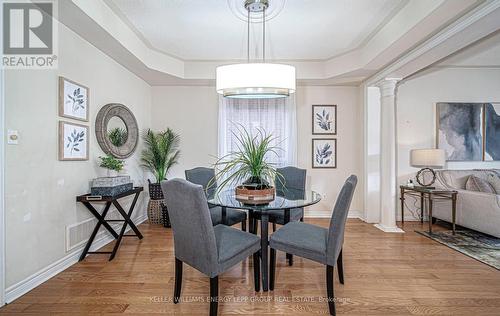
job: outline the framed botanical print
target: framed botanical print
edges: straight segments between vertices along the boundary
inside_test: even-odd
[[[312,139],[312,168],[337,168],[337,139]]]
[[[63,117],[84,121],[88,121],[89,117],[89,88],[63,77],[59,77],[59,115]]]
[[[337,105],[312,105],[312,135],[337,135]]]
[[[68,161],[89,160],[89,130],[88,126],[73,123],[64,121],[59,121],[59,160]]]

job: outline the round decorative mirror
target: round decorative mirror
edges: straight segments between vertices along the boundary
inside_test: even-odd
[[[137,146],[139,135],[137,122],[132,112],[124,105],[116,103],[111,103],[102,107],[96,118],[95,129],[98,142],[104,152],[120,159],[126,158],[132,155]]]

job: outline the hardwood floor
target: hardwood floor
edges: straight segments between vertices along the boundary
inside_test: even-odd
[[[372,226],[357,220],[348,220],[344,248],[344,265],[345,285],[341,286],[335,274],[335,294],[337,298],[337,314],[344,315],[500,315],[500,272],[414,232],[415,229],[427,229],[419,223],[405,223],[405,234],[385,234]],[[177,306],[172,303],[174,272],[173,243],[171,230],[157,225],[141,224],[139,228],[145,237],[142,241],[129,237],[124,240],[114,261],[108,263],[106,255],[91,255],[12,303],[0,309],[0,314],[30,315],[61,314],[163,314],[208,315],[209,303],[205,300],[209,294],[209,278],[184,264],[182,300]],[[326,296],[325,267],[305,259],[295,258],[293,268],[285,265],[285,255],[278,251],[275,292],[253,292],[252,259],[248,259],[220,276],[219,281],[220,297],[219,314],[282,315],[328,314],[327,302],[321,301]],[[305,220],[307,222],[327,227],[330,220],[325,219]]]

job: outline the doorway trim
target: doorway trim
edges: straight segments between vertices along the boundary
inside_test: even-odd
[[[5,240],[6,236],[5,231],[6,226],[5,225],[5,185],[4,181],[5,177],[5,107],[4,103],[5,99],[4,78],[4,69],[0,69],[0,307],[5,305]],[[3,51],[3,30],[0,34],[0,51]],[[0,16],[3,16],[3,5],[0,5]]]

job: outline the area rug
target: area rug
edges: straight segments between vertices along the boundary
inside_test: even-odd
[[[416,231],[416,232],[451,248],[466,255],[490,266],[500,270],[500,238],[497,238],[475,231],[463,228],[457,230],[455,235],[453,235],[451,230],[433,232],[431,235],[428,231]]]

